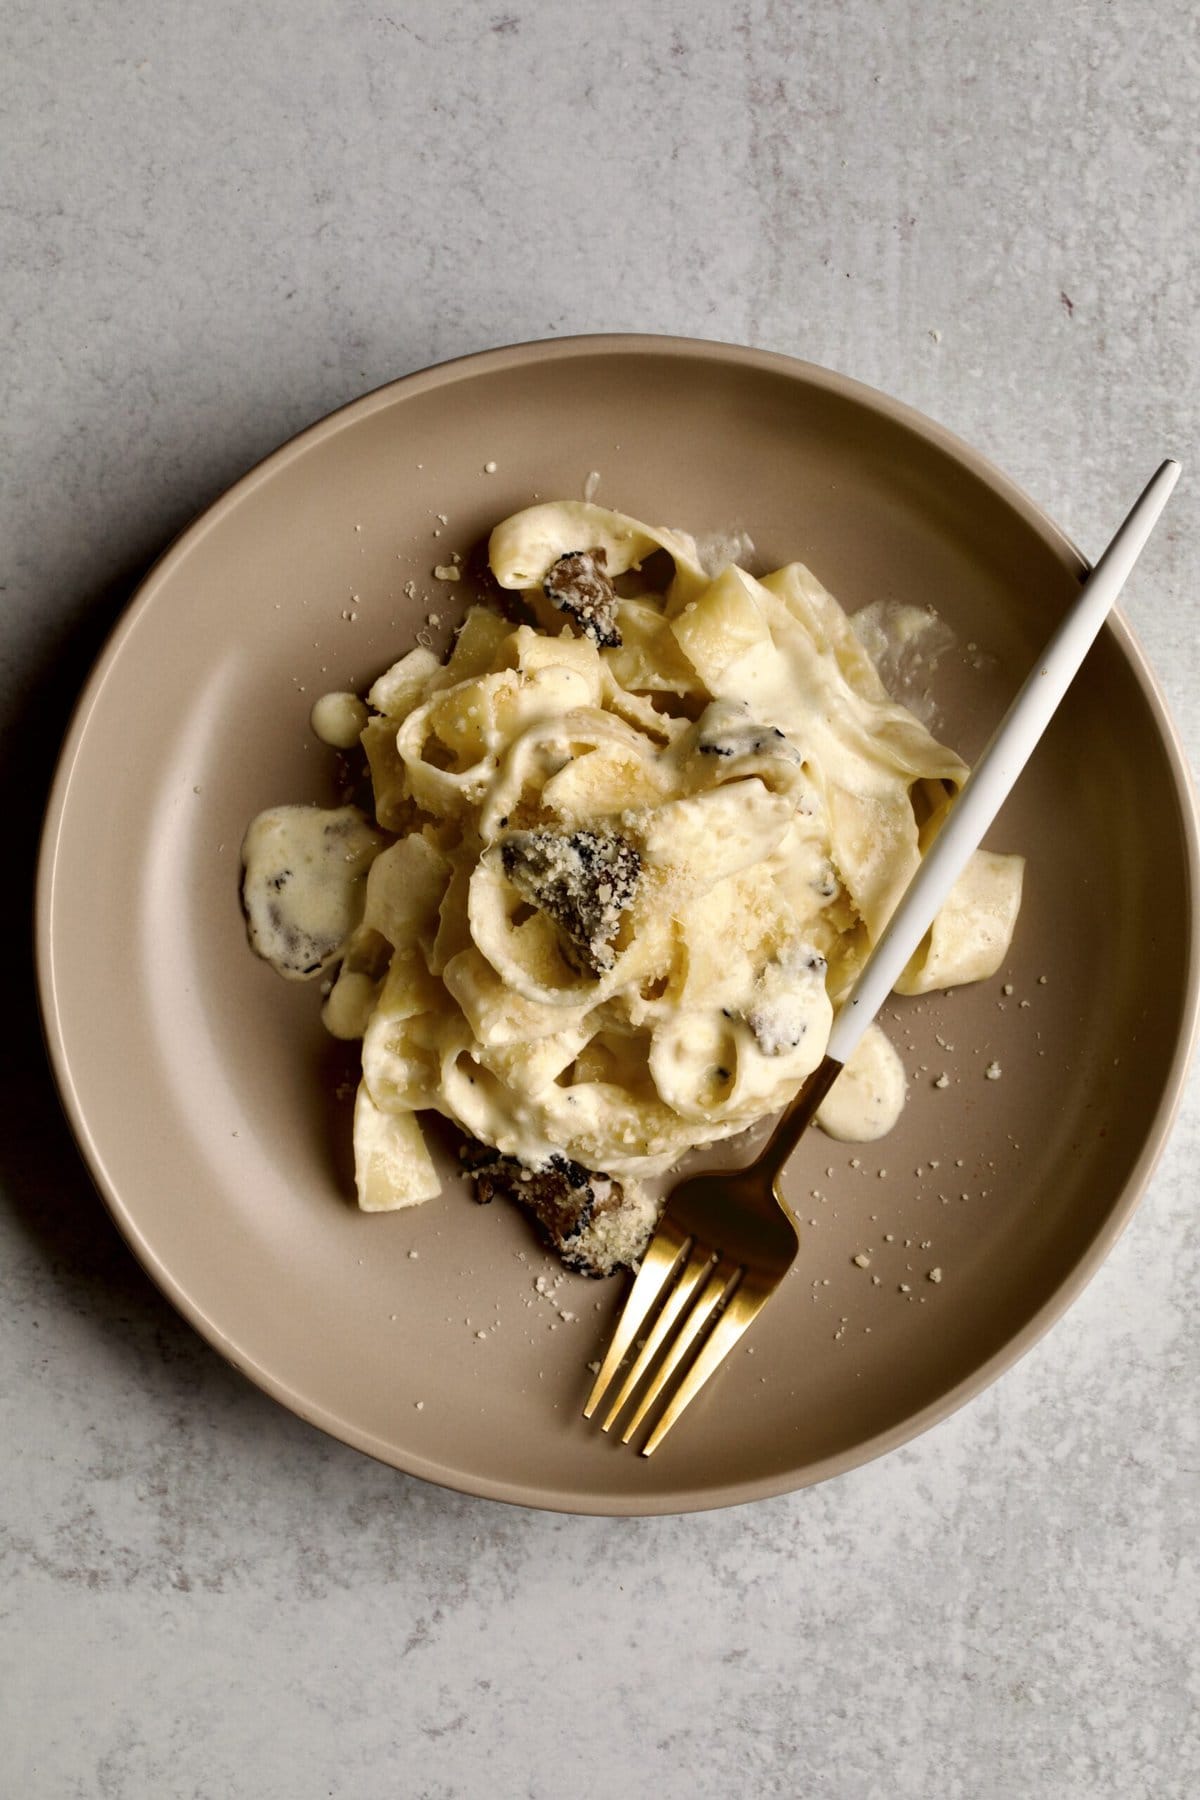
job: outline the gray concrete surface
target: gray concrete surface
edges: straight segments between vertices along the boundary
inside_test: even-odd
[[[714,336],[793,352],[864,378],[929,412],[997,459],[1092,553],[1162,452],[1190,467],[1128,607],[1170,698],[1194,766],[1200,741],[1197,630],[1197,34],[1186,0],[1008,4],[533,0],[180,6],[12,0],[3,10],[0,414],[4,760],[11,831],[4,918],[12,947],[0,1151],[0,1789],[23,1800],[424,1796],[830,1796],[834,1800],[1167,1800],[1200,1792],[1197,1528],[1200,1316],[1195,1183],[1200,1107],[1195,1083],[1142,1209],[1086,1296],[1024,1362],[956,1418],[892,1457],[813,1492],[726,1514],[634,1523],[528,1515],[421,1487],[323,1438],[245,1385],[173,1314],[121,1247],[76,1160],[42,1069],[24,944],[29,866],[52,752],[91,655],[138,572],[184,521],[279,440],[342,401],[427,361],[513,339],[619,328]]]

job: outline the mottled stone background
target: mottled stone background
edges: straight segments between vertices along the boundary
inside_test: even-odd
[[[2,663],[10,974],[2,1092],[0,1788],[20,1800],[423,1796],[820,1795],[842,1800],[1163,1800],[1200,1793],[1196,1666],[1199,1316],[1195,1177],[1200,1110],[1194,1085],[1143,1209],[1080,1304],[1024,1362],[966,1410],[913,1446],[820,1490],[725,1514],[633,1524],[526,1514],[421,1487],[321,1437],[243,1383],[176,1318],[117,1241],[70,1148],[42,1069],[26,962],[26,880],[52,753],[90,657],[138,572],[183,522],[278,441],[342,401],[428,361],[514,339],[618,328],[714,336],[789,351],[862,377],[925,409],[997,459],[1092,553],[1163,452],[1180,454],[1189,472],[1128,602],[1195,760],[1200,737],[1197,571],[1197,35],[1189,0],[775,3],[404,0],[182,5],[13,0],[2,10]]]

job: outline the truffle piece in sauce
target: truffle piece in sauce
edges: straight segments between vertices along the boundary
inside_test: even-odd
[[[592,974],[600,975],[612,967],[615,957],[614,943],[623,912],[634,895],[642,866],[637,849],[615,833],[582,830],[571,834],[546,830],[513,831],[502,843],[501,858],[504,873],[522,898],[554,920],[577,960]]]
[[[570,1271],[594,1278],[605,1277],[630,1264],[642,1254],[656,1215],[653,1206],[628,1208],[622,1183],[603,1173],[591,1172],[567,1157],[555,1153],[542,1167],[529,1167],[513,1157],[501,1155],[478,1144],[463,1153],[464,1164],[473,1181],[478,1202],[486,1205],[498,1196],[515,1201],[532,1214],[542,1234]]]
[[[543,592],[556,608],[567,613],[600,648],[621,647],[622,637],[616,622],[617,597],[612,581],[606,572],[607,552],[602,546],[595,549],[569,552],[559,557],[551,566],[543,580]]]
[[[346,941],[363,916],[368,870],[387,840],[356,806],[328,809],[303,805],[287,805],[266,809],[253,820],[242,844],[243,898],[252,948],[286,978],[300,980],[314,977],[340,957]]]

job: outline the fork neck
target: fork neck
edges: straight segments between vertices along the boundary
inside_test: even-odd
[[[843,1064],[827,1054],[816,1069],[807,1077],[793,1100],[781,1116],[771,1136],[751,1167],[754,1171],[767,1177],[775,1190],[783,1169],[842,1069]]]

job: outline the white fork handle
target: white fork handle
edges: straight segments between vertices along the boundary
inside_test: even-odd
[[[1053,635],[1041,659],[1031,671],[953,805],[833,1024],[827,1056],[843,1065],[891,991],[1026,764],[1091,647],[1157,521],[1181,472],[1178,462],[1169,458],[1160,466],[1086,580],[1078,598]]]

